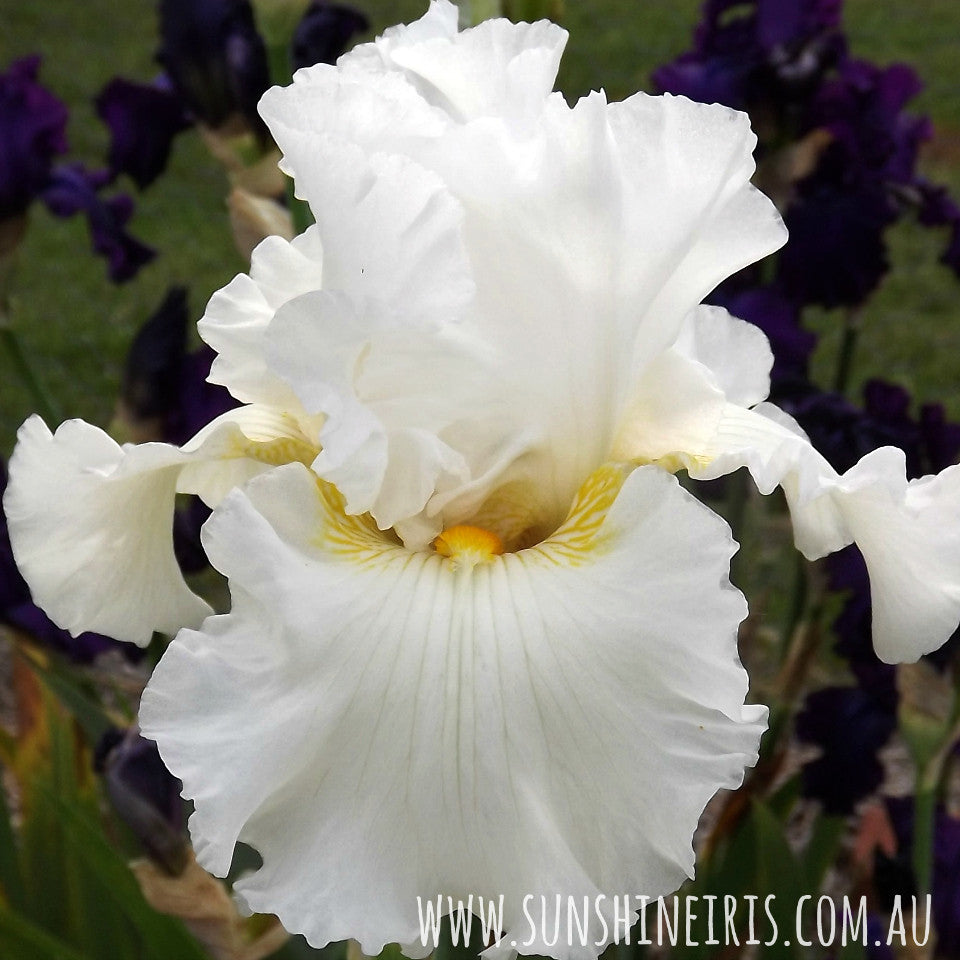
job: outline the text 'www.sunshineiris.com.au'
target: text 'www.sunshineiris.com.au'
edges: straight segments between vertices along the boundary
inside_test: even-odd
[[[931,897],[895,897],[890,915],[870,917],[865,897],[800,896],[793,904],[778,903],[776,895],[724,895],[650,897],[635,895],[582,897],[531,895],[522,898],[520,919],[507,930],[504,920],[505,897],[469,896],[466,900],[440,895],[433,899],[417,898],[421,945],[434,948],[441,942],[443,919],[446,915],[454,945],[468,945],[476,936],[485,947],[505,940],[509,948],[534,953],[559,945],[602,947],[612,942],[663,946],[798,945],[845,946],[849,944],[905,946],[925,946],[931,933]]]

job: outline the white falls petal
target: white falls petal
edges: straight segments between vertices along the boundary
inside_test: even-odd
[[[316,945],[351,936],[373,955],[386,943],[418,940],[416,896],[506,895],[505,939],[527,937],[521,897],[532,894],[667,893],[693,870],[692,834],[705,803],[719,787],[735,787],[756,756],[766,708],[743,705],[748,683],[736,652],[737,626],[747,609],[726,578],[733,545],[726,525],[657,468],[604,467],[586,483],[568,522],[538,547],[473,563],[406,550],[365,519],[344,516],[340,498],[303,469],[289,465],[262,477],[226,499],[203,531],[210,559],[230,578],[234,609],[178,636],[158,666],[141,703],[141,724],[197,806],[190,825],[200,862],[217,874],[227,871],[238,839],[260,851],[264,866],[236,887],[250,908],[274,913]],[[556,947],[552,956],[593,957],[599,948]]]
[[[181,460],[178,449],[161,444],[144,444],[127,453],[100,430],[79,420],[67,421],[53,435],[36,415],[25,422],[18,434],[18,444],[9,465],[10,479],[4,502],[14,556],[36,602],[61,627],[76,634],[89,630],[145,646],[155,630],[173,633],[186,623],[198,624],[211,611],[207,604],[188,590],[173,553],[172,524],[177,477]]]
[[[887,663],[911,661],[940,647],[950,637],[960,622],[960,480],[960,466],[952,466],[939,474],[907,482],[905,456],[901,450],[887,447],[871,452],[839,479],[833,498],[852,537],[864,555],[870,576],[874,640],[878,656]]]
[[[911,661],[938,648],[950,637],[960,620],[960,531],[955,523],[960,497],[960,466],[908,483],[903,452],[889,447],[874,451],[841,476],[812,446],[804,433],[790,417],[770,403],[756,403],[769,369],[769,351],[761,348],[759,330],[746,335],[741,323],[720,310],[702,308],[689,321],[676,346],[659,356],[643,373],[614,448],[614,456],[686,468],[695,479],[713,479],[746,466],[763,495],[782,486],[791,512],[796,545],[811,560],[855,542],[863,552],[871,580],[874,646],[879,656],[887,662]],[[704,328],[717,328],[706,338]]]
[[[229,490],[274,464],[300,458],[310,462],[317,452],[297,432],[296,425],[271,412],[242,407],[221,417],[181,449],[162,443],[119,446],[103,431],[80,420],[66,421],[53,435],[37,415],[28,419],[18,432],[18,443],[9,465],[9,481],[3,504],[14,556],[35,600],[56,624],[76,635],[88,630],[142,645],[147,644],[155,630],[172,634],[186,624],[198,625],[211,609],[186,586],[174,554],[172,528],[176,492],[198,493],[212,506]]]

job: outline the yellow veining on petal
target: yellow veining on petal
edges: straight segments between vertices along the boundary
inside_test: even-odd
[[[449,558],[459,565],[470,566],[486,562],[503,553],[504,549],[503,542],[497,534],[481,527],[464,524],[459,524],[445,530],[434,540],[433,545],[437,553],[444,557]]]
[[[272,466],[277,466],[289,463],[299,462],[309,466],[319,453],[319,449],[306,441],[291,437],[279,437],[268,441],[258,441],[245,439],[237,443],[235,456],[253,459]]]
[[[333,485],[317,478],[318,506],[320,512],[317,532],[313,540],[318,547],[361,564],[375,563],[389,553],[410,552],[405,550],[392,532],[380,530],[370,514],[350,515],[345,512],[345,499]]]
[[[632,468],[631,464],[611,463],[603,466],[590,475],[579,490],[566,520],[554,534],[537,546],[530,549],[552,563],[568,565],[576,565],[585,562],[590,554],[603,548],[603,539],[600,531],[607,514]]]
[[[603,524],[627,477],[634,468],[634,463],[608,463],[589,476],[579,490],[567,518],[552,535],[533,546],[512,552],[496,532],[473,524],[457,524],[443,531],[433,542],[433,560],[449,561],[464,569],[502,561],[511,555],[545,561],[557,566],[575,566],[586,562],[604,548]],[[425,554],[407,549],[393,531],[380,530],[369,514],[351,515],[345,514],[345,499],[334,486],[317,478],[318,514],[313,542],[318,548],[363,565],[380,564],[387,558],[423,559]]]

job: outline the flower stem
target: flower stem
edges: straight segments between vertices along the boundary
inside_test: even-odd
[[[798,550],[794,552],[794,583],[790,607],[781,640],[781,661],[785,658],[789,650],[792,639],[802,619],[809,596],[809,578],[807,562]]]
[[[935,817],[937,790],[936,786],[921,782],[916,793],[914,809],[914,831],[912,864],[917,885],[917,892],[921,896],[931,891]]]
[[[844,330],[833,385],[835,392],[845,395],[847,391],[858,341],[862,326],[862,309],[854,308],[847,313],[844,324]]]
[[[9,312],[5,303],[0,300],[0,339],[13,367],[32,399],[35,408],[50,425],[59,424],[63,418],[58,406],[40,380],[22,347],[20,341],[10,323]]]

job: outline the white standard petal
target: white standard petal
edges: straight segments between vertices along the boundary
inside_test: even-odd
[[[442,74],[446,101],[487,95],[477,87],[474,54],[492,57],[491,77],[500,78],[532,51],[560,51],[559,40],[544,23],[528,27],[501,21],[456,35],[452,16],[432,7],[429,21],[337,65],[299,73],[291,88],[271,90],[261,106],[302,195],[311,199],[322,225],[326,255],[324,291],[345,294],[367,327],[371,311],[419,339],[426,319],[469,326],[485,362],[471,377],[439,371],[442,393],[454,412],[438,434],[433,417],[395,423],[382,415],[387,404],[413,412],[413,396],[439,372],[426,364],[379,397],[378,411],[356,389],[341,405],[352,421],[335,436],[349,438],[380,432],[377,469],[370,469],[371,445],[355,443],[356,463],[340,460],[337,470],[384,485],[388,439],[412,428],[435,471],[438,487],[424,500],[426,471],[410,473],[410,487],[393,500],[423,511],[389,518],[405,530],[469,516],[504,487],[519,488],[537,529],[556,526],[583,478],[609,457],[618,422],[637,374],[675,341],[686,314],[724,276],[780,246],[786,234],[773,205],[749,185],[754,139],[746,115],[677,98],[636,97],[617,105],[594,93],[570,108],[559,94],[542,93],[553,71],[522,73],[539,108],[515,114],[497,96],[481,110],[474,104],[455,120],[400,76],[396,58]],[[493,397],[502,409],[497,437],[483,412]],[[426,48],[464,50],[463,58],[433,62]],[[385,524],[389,514],[345,488],[352,508],[365,502]],[[458,459],[467,469],[458,492],[451,467]],[[753,400],[763,386],[753,380],[741,397]],[[310,366],[294,349],[290,361]],[[409,455],[409,442],[393,446]],[[295,386],[302,401],[304,377]]]
[[[657,468],[603,467],[585,484],[567,522],[547,541],[520,553],[495,556],[481,544],[474,553],[411,553],[361,518],[344,516],[340,498],[303,468],[289,466],[259,478],[224,502],[203,531],[210,558],[230,579],[234,609],[178,636],[158,666],[141,703],[141,724],[196,805],[191,828],[199,859],[210,871],[226,873],[237,841],[249,842],[263,856],[263,867],[236,885],[249,908],[273,913],[316,945],[352,936],[372,955],[386,943],[418,940],[417,897],[505,896],[505,941],[527,939],[522,896],[668,893],[693,871],[692,834],[705,803],[719,787],[736,787],[755,758],[767,711],[744,703],[748,680],[737,658],[736,635],[747,606],[726,577],[733,545],[727,526]],[[595,957],[598,946],[549,947],[538,941],[523,949],[563,957]]]
[[[547,19],[534,23],[512,23],[504,19],[489,19],[474,27],[458,33],[458,9],[446,0],[433,0],[427,13],[418,22],[389,29],[372,43],[359,45],[338,61],[338,67],[348,76],[399,74],[409,81],[424,100],[462,122],[491,114],[525,121],[534,116],[553,87],[563,49],[567,40],[567,32]]]
[[[212,365],[209,381],[225,386],[240,402],[268,404],[283,409],[298,410],[298,402],[290,387],[269,371],[265,362],[266,330],[277,309],[286,302],[323,285],[323,251],[318,227],[314,226],[290,242],[278,236],[268,237],[253,250],[250,275],[241,274],[213,295],[198,325],[200,335],[218,354]]]
[[[23,423],[9,467],[9,481],[3,502],[14,556],[34,599],[57,625],[74,633],[92,631],[145,646],[155,631],[174,633],[185,625],[198,625],[211,609],[187,587],[174,556],[172,528],[176,492],[197,493],[214,506],[228,490],[275,464],[297,460],[310,462],[317,453],[291,421],[276,412],[249,407],[228,413],[212,423],[182,449],[160,443],[119,446],[103,431],[80,420],[66,421],[53,435],[37,415]]]

